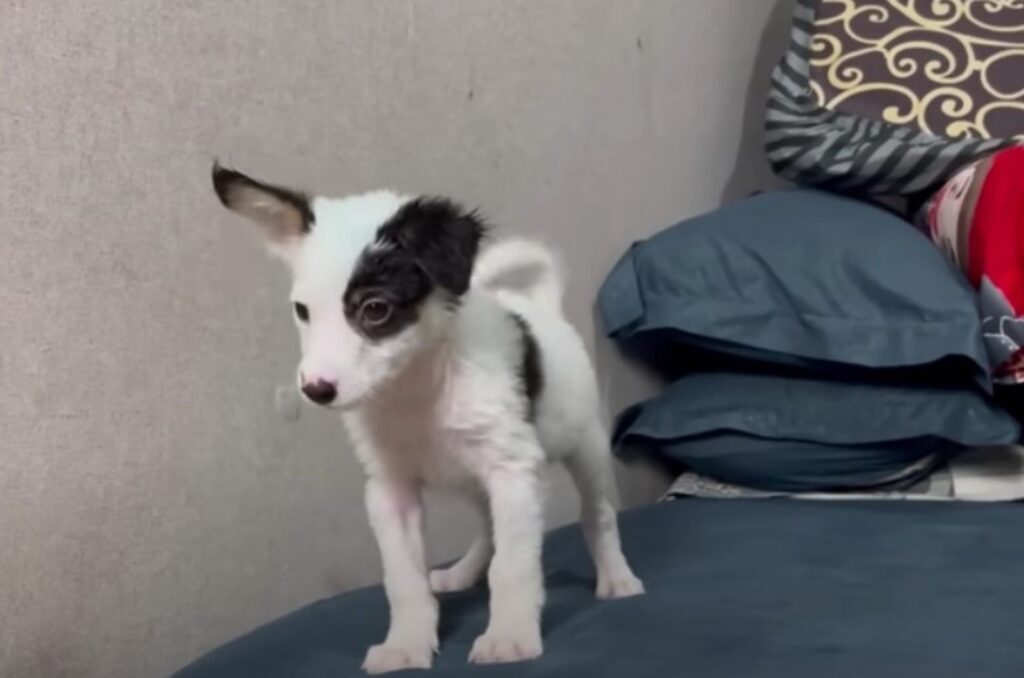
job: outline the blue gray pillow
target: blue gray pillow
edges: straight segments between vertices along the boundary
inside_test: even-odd
[[[962,361],[978,382],[989,388],[989,365],[985,354],[974,292],[930,241],[897,216],[881,208],[820,191],[796,189],[761,194],[676,225],[630,248],[601,287],[598,306],[606,330],[613,338],[644,353],[679,350],[680,342],[747,358],[814,369],[825,366],[875,370],[927,365],[944,360]]]
[[[964,447],[1012,444],[1021,434],[1016,420],[992,405],[986,396],[972,389],[909,386],[763,373],[708,372],[691,374],[676,381],[662,395],[627,409],[618,420],[613,437],[620,451],[650,448],[673,466],[685,468],[738,485],[773,491],[805,491],[871,487],[902,479],[912,482]]]

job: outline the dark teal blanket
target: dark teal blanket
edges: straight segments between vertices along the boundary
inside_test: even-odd
[[[400,675],[614,678],[657,676],[692,678],[1007,678],[1024,676],[1024,506],[917,502],[853,502],[681,500],[623,514],[624,547],[649,593],[641,598],[603,602],[593,599],[593,573],[576,527],[554,531],[545,550],[548,598],[544,614],[545,656],[531,663],[480,668],[465,664],[471,642],[487,623],[485,590],[443,597],[440,653],[433,671]],[[314,603],[213,651],[179,673],[180,678],[338,678],[357,675],[366,647],[384,638],[387,602],[377,587]]]

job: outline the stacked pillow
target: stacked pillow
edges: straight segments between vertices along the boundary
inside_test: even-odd
[[[621,451],[649,447],[674,464],[729,482],[769,490],[833,490],[912,482],[964,447],[1014,443],[1020,434],[1016,421],[992,405],[987,393],[992,388],[973,291],[930,242],[900,218],[880,208],[820,191],[799,189],[762,194],[674,226],[630,248],[604,283],[598,305],[606,330],[622,347],[674,381],[664,394],[623,412],[614,434]]]

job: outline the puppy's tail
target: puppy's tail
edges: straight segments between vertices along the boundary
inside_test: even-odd
[[[555,253],[547,246],[537,241],[517,238],[497,242],[482,251],[475,264],[472,285],[498,292],[507,292],[528,298],[561,314],[561,303],[564,290],[564,277],[562,265]]]

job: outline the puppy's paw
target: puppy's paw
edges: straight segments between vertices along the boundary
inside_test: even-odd
[[[478,577],[473,573],[459,568],[457,565],[441,569],[436,569],[430,572],[429,579],[431,590],[435,593],[457,592],[467,590],[473,587],[477,582]]]
[[[429,669],[432,664],[434,649],[429,643],[405,643],[389,642],[370,647],[363,664],[363,669],[370,674],[378,674],[407,669]]]
[[[469,662],[483,664],[517,662],[536,658],[542,654],[543,650],[539,629],[534,629],[521,633],[498,633],[489,631],[477,638],[469,655]]]
[[[596,593],[598,599],[614,599],[630,597],[640,595],[645,592],[643,582],[628,570],[605,576],[599,576]]]

